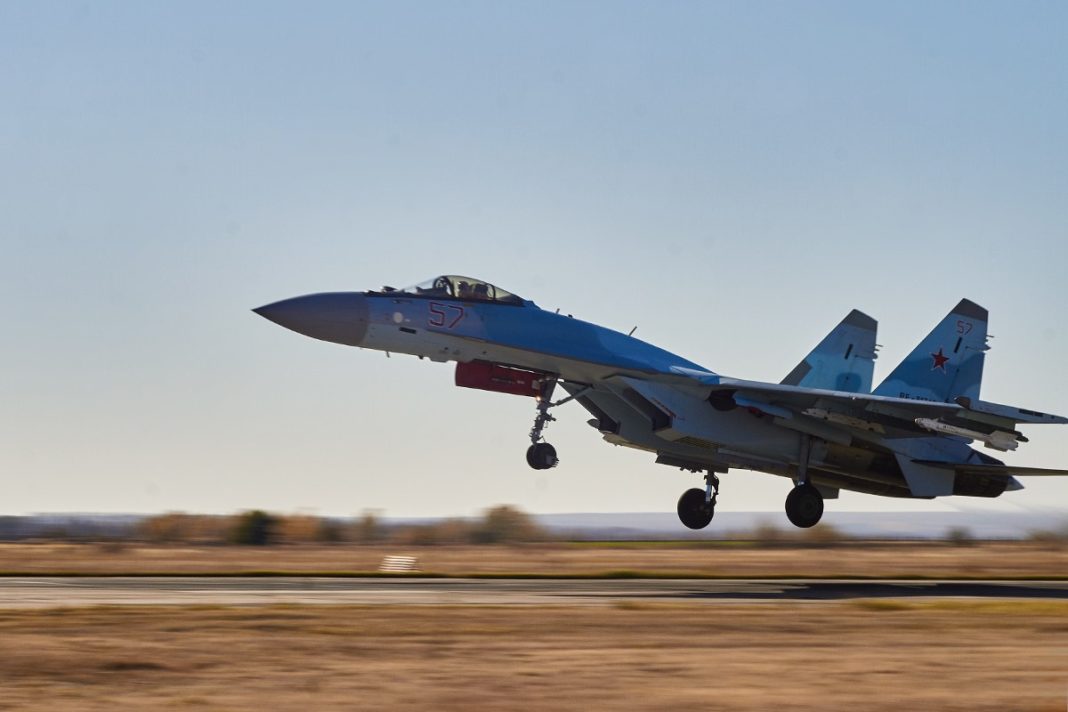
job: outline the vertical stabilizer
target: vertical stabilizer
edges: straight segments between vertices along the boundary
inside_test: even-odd
[[[941,402],[952,402],[958,397],[978,399],[986,350],[988,313],[986,309],[964,298],[894,370],[873,393],[877,395]]]
[[[813,388],[869,394],[872,384],[876,344],[877,322],[869,316],[854,309],[783,379],[782,384]]]

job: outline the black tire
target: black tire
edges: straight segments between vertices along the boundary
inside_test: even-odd
[[[684,492],[678,501],[677,510],[680,521],[688,528],[697,530],[707,527],[714,515],[714,507],[705,501],[706,492],[701,489],[693,488]]]
[[[791,523],[800,528],[810,528],[819,522],[824,512],[824,503],[823,498],[818,489],[810,484],[804,484],[794,488],[786,498],[785,508],[787,516]]]
[[[559,461],[554,447],[547,443],[542,442],[531,445],[528,449],[526,455],[527,462],[530,467],[536,470],[542,470],[549,469],[556,466]]]

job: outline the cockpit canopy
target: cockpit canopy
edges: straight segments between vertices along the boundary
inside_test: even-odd
[[[416,285],[402,289],[401,292],[421,296],[451,298],[474,301],[485,301],[519,305],[524,303],[523,299],[509,292],[483,281],[467,277],[455,275],[443,275]]]

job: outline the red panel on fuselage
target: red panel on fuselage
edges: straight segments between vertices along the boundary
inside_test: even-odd
[[[467,363],[456,363],[455,382],[456,386],[534,397],[541,394],[541,380],[545,374],[483,361],[475,361]]]

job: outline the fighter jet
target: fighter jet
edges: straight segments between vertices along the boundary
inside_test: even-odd
[[[880,385],[871,391],[878,324],[868,315],[854,309],[778,384],[728,377],[629,335],[541,308],[532,302],[482,280],[448,274],[409,288],[311,294],[272,303],[253,311],[297,333],[329,342],[455,363],[455,385],[531,398],[537,403],[526,461],[537,471],[558,466],[557,451],[543,438],[554,408],[576,401],[593,417],[588,422],[607,442],[655,454],[655,462],[704,475],[705,486],[684,491],[676,506],[681,523],[694,530],[706,527],[714,517],[721,475],[731,468],[753,470],[789,478],[795,483],[784,504],[788,519],[798,527],[812,527],[822,518],[825,499],[837,497],[841,489],[891,497],[926,498],[949,496],[993,497],[1022,488],[1017,476],[1068,475],[1068,471],[1011,466],[971,446],[973,442],[996,451],[1010,451],[1027,440],[1017,426],[1068,422],[1068,418],[980,400],[979,394],[987,343],[988,310],[963,298]],[[553,401],[559,387],[567,396]]]

